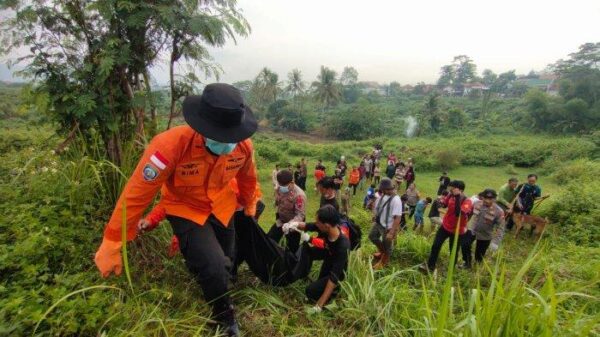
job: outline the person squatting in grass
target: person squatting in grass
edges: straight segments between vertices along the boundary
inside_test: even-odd
[[[465,186],[464,182],[459,180],[454,180],[449,184],[450,190],[450,194],[443,199],[441,204],[448,209],[442,221],[442,225],[436,233],[428,260],[426,265],[420,268],[426,270],[433,272],[435,269],[437,260],[442,246],[447,239],[450,239],[449,244],[450,251],[452,251],[454,240],[455,231],[458,230],[458,243],[463,255],[463,261],[470,261],[466,254],[468,248],[466,247],[470,242],[467,233],[467,222],[472,210],[472,203],[470,199],[464,195]],[[453,263],[459,258],[457,253],[456,259]]]
[[[250,108],[246,105],[239,90],[229,84],[208,84],[200,96],[187,96],[183,103],[183,115],[188,125],[176,127],[157,135],[148,146],[122,193],[104,232],[104,238],[95,256],[95,263],[103,277],[121,273],[121,236],[122,226],[126,226],[126,239],[133,240],[136,236],[136,223],[161,189],[161,204],[176,235],[187,267],[201,287],[207,302],[211,303],[214,320],[221,326],[228,336],[239,336],[239,331],[228,289],[235,249],[235,231],[232,221],[238,202],[242,205],[247,216],[254,216],[258,199],[256,170],[252,143],[249,138],[257,130],[257,123]],[[235,178],[239,188],[239,197],[231,188],[230,181]],[[126,211],[126,224],[121,223]]]
[[[431,204],[432,200],[429,196],[424,199],[422,199],[418,201],[416,207],[415,207],[413,231],[422,231],[424,226],[424,214],[426,209],[429,204]]]
[[[338,211],[332,205],[324,205],[316,212],[316,223],[299,223],[295,224],[295,228],[304,231],[318,231],[317,237],[311,237],[308,233],[304,232],[300,235],[303,245],[299,252],[299,267],[307,271],[304,275],[297,276],[307,276],[313,261],[318,260],[323,261],[317,280],[309,284],[304,291],[309,301],[316,302],[315,306],[311,310],[312,313],[320,312],[324,306],[332,300],[339,292],[339,282],[344,281],[348,266],[348,256],[350,248],[350,242],[348,237],[348,233],[343,233],[340,227],[341,219]],[[288,231],[292,228],[286,228]]]
[[[286,170],[281,170],[277,175],[278,188],[275,196],[276,220],[268,232],[268,236],[272,238],[278,244],[284,235],[282,227],[285,223],[292,222],[300,222],[305,220],[306,196],[304,192],[300,187],[296,185],[292,179],[292,173]],[[285,235],[287,246],[292,252],[298,251],[300,240],[300,234],[297,232],[290,232]]]
[[[492,189],[485,189],[481,194],[482,200],[473,203],[472,216],[469,222],[467,235],[469,236],[469,244],[464,246],[463,249],[467,248],[465,254],[468,259],[464,262],[464,267],[471,268],[471,253],[472,243],[476,241],[475,256],[475,263],[481,263],[489,246],[492,251],[497,250],[503,237],[505,228],[504,212],[496,202],[497,193]]]
[[[380,184],[379,189],[382,194],[375,202],[373,212],[373,225],[370,232],[369,237],[378,250],[374,255],[374,269],[382,269],[388,264],[392,250],[392,243],[395,239],[400,229],[401,217],[403,213],[401,198],[395,192],[395,187],[392,181],[388,178],[383,178]]]

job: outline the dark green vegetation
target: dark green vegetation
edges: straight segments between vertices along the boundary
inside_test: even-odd
[[[479,336],[593,336],[599,333],[599,299],[600,239],[597,177],[600,172],[595,139],[534,136],[508,136],[396,139],[384,139],[316,144],[289,140],[282,135],[258,134],[255,139],[259,172],[268,209],[261,223],[268,227],[274,218],[270,188],[270,172],[275,163],[294,163],[304,156],[311,166],[321,157],[329,169],[340,155],[344,154],[352,164],[375,143],[382,143],[385,150],[394,150],[402,156],[416,158],[418,188],[428,196],[435,192],[439,167],[449,168],[451,177],[466,179],[469,196],[488,186],[497,188],[511,175],[522,177],[530,171],[539,172],[544,192],[553,196],[536,211],[553,221],[540,243],[525,235],[517,240],[508,234],[499,255],[487,258],[488,265],[474,272],[456,271],[451,279],[446,275],[447,249],[442,251],[440,276],[436,280],[423,276],[414,267],[426,259],[431,242],[430,237],[409,232],[401,234],[395,247],[391,268],[382,272],[373,272],[367,260],[373,248],[365,239],[362,250],[352,254],[350,272],[340,297],[331,309],[318,317],[306,316],[302,281],[282,289],[263,286],[245,268],[233,291],[243,329],[247,336],[313,336],[444,336],[448,335]],[[180,257],[169,259],[166,255],[171,231],[167,223],[129,244],[128,250],[133,282],[131,289],[125,277],[106,279],[99,278],[92,257],[101,240],[103,227],[112,209],[114,201],[140,153],[131,147],[121,168],[101,159],[102,147],[97,138],[93,142],[76,139],[59,156],[52,151],[63,140],[56,136],[49,125],[28,115],[24,118],[11,118],[2,122],[0,145],[0,210],[3,215],[0,225],[0,336],[36,335],[183,336],[205,336],[214,334],[206,326],[209,312],[201,299],[201,292],[187,272]],[[352,215],[365,231],[369,228],[369,215],[361,209],[362,192],[352,199]],[[312,217],[317,207],[316,193],[309,189],[308,217]]]
[[[259,133],[255,138],[258,164],[266,203],[271,206],[270,172],[275,163],[294,164],[303,156],[312,164],[322,158],[330,169],[342,153],[353,164],[376,143],[416,162],[418,188],[428,196],[435,192],[439,170],[448,169],[452,177],[466,180],[468,195],[487,187],[498,188],[509,176],[537,172],[545,192],[552,195],[536,212],[552,221],[542,241],[507,236],[500,252],[474,273],[445,269],[449,257],[444,249],[439,279],[425,277],[414,268],[427,257],[431,238],[408,231],[397,239],[391,268],[377,273],[370,268],[368,257],[373,248],[365,239],[364,248],[351,256],[350,272],[338,300],[318,318],[304,314],[303,282],[281,289],[265,287],[246,271],[233,289],[243,331],[249,336],[592,336],[600,335],[600,268],[599,151],[599,43],[591,43],[550,67],[557,86],[531,90],[545,83],[541,74],[516,75],[513,71],[497,75],[485,69],[479,77],[474,62],[463,54],[442,68],[440,82],[435,86],[422,83],[409,88],[396,82],[383,86],[358,81],[358,71],[347,66],[338,78],[336,71],[324,66],[311,86],[305,83],[299,70],[291,71],[285,84],[267,67],[253,80],[237,83],[264,124],[278,131],[299,131],[311,139],[335,138],[361,140],[315,144],[290,139],[288,134]],[[123,278],[100,279],[92,260],[111,210],[147,139],[175,121],[182,97],[197,90],[198,72],[215,75],[220,71],[205,47],[223,45],[227,39],[248,34],[249,27],[233,0],[199,2],[102,0],[91,2],[54,1],[48,2],[3,1],[0,9],[15,9],[17,17],[1,22],[2,54],[27,46],[23,73],[37,80],[30,87],[0,87],[0,289],[0,336],[208,336],[208,313],[199,289],[186,271],[180,258],[168,259],[166,254],[171,232],[167,224],[127,245],[133,283]],[[169,56],[170,86],[166,90],[153,87],[148,71],[161,53]],[[352,215],[367,232],[370,216],[361,209],[362,196],[353,197]],[[181,74],[174,72],[183,59],[195,64],[195,70]],[[309,219],[317,208],[317,196],[309,190]],[[273,208],[269,208],[261,223],[267,228],[273,220]],[[419,138],[403,138],[408,131]]]

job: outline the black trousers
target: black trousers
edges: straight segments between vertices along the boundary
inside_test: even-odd
[[[211,303],[216,315],[220,314],[228,309],[230,305],[228,290],[228,283],[231,276],[231,270],[235,252],[235,232],[233,221],[226,228],[221,222],[211,215],[202,227],[190,220],[174,216],[167,216],[175,234],[179,241],[180,250],[184,257],[186,266],[201,287],[206,301]]]
[[[353,195],[356,195],[356,189],[358,185],[359,184],[349,184],[350,188],[351,186],[353,190]]]
[[[437,192],[437,196],[438,196],[442,195],[443,191],[447,190],[447,187],[445,187],[441,185],[440,185]]]
[[[449,232],[442,227],[441,226],[437,231],[433,242],[430,255],[428,261],[428,267],[430,271],[433,271],[435,268],[437,260],[439,256],[440,251],[443,244],[447,239],[450,239],[449,244],[450,253],[453,249],[454,237],[454,233]],[[470,255],[466,254],[471,250],[467,247],[470,243],[470,239],[469,232],[464,233],[466,234],[459,235],[458,240],[459,247],[458,249],[462,251],[463,258],[466,263],[470,265]],[[456,258],[454,264],[458,258],[458,252],[457,250]]]
[[[323,277],[309,284],[305,289],[305,293],[308,299],[316,303],[322,295],[326,287],[329,277],[328,277]],[[339,285],[334,290],[329,300],[330,301],[338,295],[339,291]]]
[[[306,183],[307,177],[299,176],[296,182],[296,183],[298,186],[299,187],[304,191],[306,190]]]
[[[285,235],[286,239],[287,246],[291,252],[295,252],[298,250],[300,242],[300,233],[291,230],[289,234]],[[274,223],[267,234],[267,235],[277,243],[279,243],[284,235],[282,228],[278,226]]]
[[[408,217],[410,220],[413,216],[416,210],[416,205],[412,206],[414,205],[407,205],[409,210],[409,214]]]

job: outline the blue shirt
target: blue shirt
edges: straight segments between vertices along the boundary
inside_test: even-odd
[[[427,205],[425,201],[426,200],[419,200],[415,208],[415,216],[423,217],[424,216],[424,212]]]

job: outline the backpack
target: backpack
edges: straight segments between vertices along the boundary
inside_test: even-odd
[[[361,247],[362,232],[361,228],[355,224],[353,220],[345,216],[341,218],[341,226],[347,228],[349,234],[350,248],[351,250],[355,250]]]

